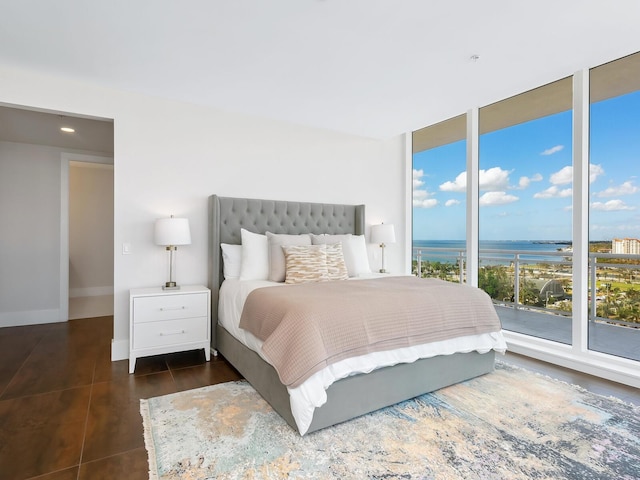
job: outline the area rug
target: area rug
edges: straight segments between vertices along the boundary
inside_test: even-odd
[[[505,364],[497,364],[495,372],[389,407],[330,428],[301,437],[245,382],[231,382],[145,400],[141,404],[151,479],[509,479],[587,479],[628,480],[640,478],[640,408],[613,398],[606,398],[567,384]]]

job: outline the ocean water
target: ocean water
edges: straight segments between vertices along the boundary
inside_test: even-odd
[[[487,241],[481,240],[479,243],[480,250],[490,249],[493,250],[514,250],[520,252],[520,258],[524,260],[534,260],[537,262],[547,262],[563,260],[562,256],[544,255],[545,252],[556,252],[565,250],[571,246],[571,242],[562,240],[554,241],[511,240],[497,241]],[[413,240],[413,248],[425,247],[434,248],[465,249],[466,242],[463,240]],[[442,262],[455,263],[455,259],[451,257],[445,257],[437,254],[427,255],[423,254],[422,259],[428,261],[438,261]],[[496,260],[482,262],[484,263],[507,263],[513,258],[513,254],[496,255],[491,254],[492,257],[504,258],[504,261]],[[481,261],[483,256],[482,252],[480,256]],[[532,252],[528,256],[526,252]]]

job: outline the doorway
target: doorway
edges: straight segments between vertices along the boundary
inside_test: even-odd
[[[68,162],[68,319],[92,318],[113,315],[113,217],[114,183],[112,158],[75,155]]]
[[[0,189],[2,200],[0,207],[5,226],[2,242],[4,255],[0,259],[0,270],[12,272],[0,289],[0,327],[6,327],[68,321],[69,287],[68,213],[69,203],[69,161],[114,164],[114,120],[41,110],[24,106],[0,104]],[[83,293],[96,293],[86,289]],[[113,224],[113,215],[108,224]]]

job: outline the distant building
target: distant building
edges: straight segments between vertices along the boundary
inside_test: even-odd
[[[620,239],[614,238],[612,241],[612,247],[611,251],[615,254],[640,254],[640,239],[634,238],[626,238]]]

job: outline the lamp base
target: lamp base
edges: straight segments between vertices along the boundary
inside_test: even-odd
[[[162,287],[163,290],[179,290],[180,288],[181,287],[177,285],[176,282],[166,282]]]
[[[387,273],[387,270],[383,268],[382,267],[379,271],[379,273]]]

